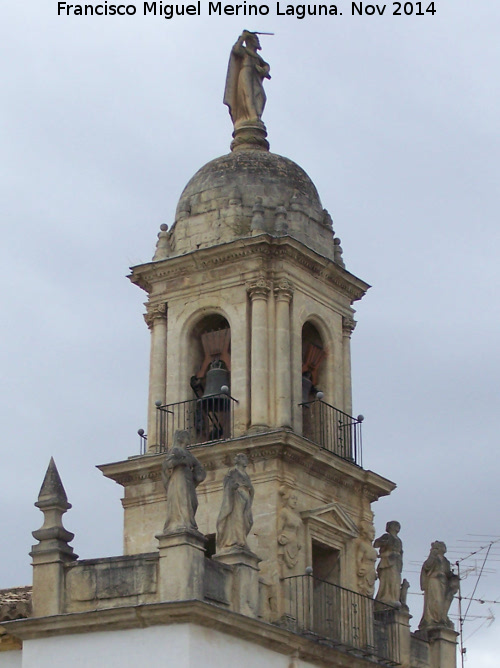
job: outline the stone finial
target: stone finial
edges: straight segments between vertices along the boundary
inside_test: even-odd
[[[158,240],[156,246],[156,250],[152,260],[157,261],[165,259],[169,257],[170,251],[170,247],[168,229],[168,225],[164,224],[160,224],[160,231],[158,234]]]
[[[262,203],[263,201],[261,197],[257,197],[254,205],[252,211],[252,215],[251,228],[252,234],[257,234],[265,231],[264,214],[265,210]]]
[[[287,210],[282,203],[276,207],[275,214],[275,231],[281,234],[285,234],[288,230],[287,217]]]
[[[297,191],[295,191],[292,196],[290,200],[290,209],[293,211],[300,211],[301,207],[301,199]]]
[[[400,523],[396,521],[391,521],[386,524],[386,532],[373,543],[374,547],[379,549],[379,556],[380,560],[377,568],[377,572],[379,580],[379,586],[376,597],[378,601],[400,608],[401,606],[400,598],[401,590],[401,577],[403,562],[403,548],[401,539],[398,537],[401,527]]]
[[[343,257],[343,250],[341,246],[341,239],[335,236],[334,241],[334,262],[339,265],[343,268],[345,268],[345,264],[342,255]]]
[[[332,234],[334,234],[333,229],[333,223],[332,218],[330,214],[327,209],[323,209],[323,217],[322,222],[324,226],[332,230]]]
[[[229,205],[234,207],[243,205],[242,204],[242,195],[240,189],[236,185],[232,190],[231,194],[229,198]]]
[[[74,534],[65,529],[62,522],[62,516],[71,506],[67,499],[66,493],[53,458],[51,457],[35,506],[39,508],[44,514],[44,523],[40,529],[32,532],[33,537],[40,542],[32,548],[32,553],[51,550],[57,550],[73,560],[78,558],[73,552],[73,548],[67,544],[74,538]]]
[[[424,595],[424,611],[419,626],[420,632],[432,628],[453,628],[453,624],[447,615],[452,601],[459,588],[459,577],[453,572],[449,561],[445,556],[447,548],[445,543],[441,541],[434,541],[431,545],[430,553],[423,565],[421,570],[420,585]]]
[[[254,495],[254,489],[249,476],[246,471],[248,460],[245,454],[240,453],[235,456],[234,466],[229,470],[224,479],[224,485],[223,500],[217,522],[217,553],[228,550],[249,550],[247,543],[247,537],[253,524],[252,507]]]
[[[198,528],[195,519],[198,503],[196,488],[206,477],[205,469],[193,454],[187,450],[190,440],[189,432],[185,430],[176,430],[173,445],[163,461],[162,470],[162,478],[167,495],[167,515],[164,530],[164,534],[183,532],[197,532]]]
[[[402,608],[404,608],[408,609],[407,598],[410,585],[409,581],[405,578],[402,582],[400,592],[400,601]]]

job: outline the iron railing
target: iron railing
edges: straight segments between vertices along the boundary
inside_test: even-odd
[[[360,466],[362,465],[362,443],[361,426],[364,416],[353,417],[319,399],[313,401],[302,403],[303,435],[323,448],[339,456]]]
[[[189,430],[192,445],[197,444],[230,439],[234,437],[234,405],[238,401],[227,394],[221,393],[209,397],[162,405],[157,405],[156,433],[157,437],[156,452],[163,452],[169,449],[173,442],[173,438],[176,430]]]
[[[387,665],[398,665],[400,660],[397,626],[395,618],[396,609],[368,597],[309,575],[287,577],[281,581],[284,587],[285,613],[281,623],[293,632],[320,640],[326,641],[342,650],[349,652],[358,652],[363,656],[383,662]]]

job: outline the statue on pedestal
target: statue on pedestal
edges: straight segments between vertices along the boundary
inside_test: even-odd
[[[270,79],[270,67],[257,52],[261,48],[258,34],[244,30],[232,48],[229,62],[224,95],[224,102],[228,107],[234,125],[239,121],[255,121],[260,120],[266,103],[266,97],[263,85],[263,78]]]
[[[196,457],[186,449],[190,442],[189,431],[178,430],[175,432],[173,445],[164,459],[162,467],[162,479],[167,495],[167,516],[164,528],[164,534],[182,531],[197,531],[198,527],[195,520],[195,516],[198,505],[196,487],[206,478],[206,471]]]
[[[379,580],[379,586],[375,600],[397,607],[401,607],[400,597],[403,556],[402,541],[398,536],[401,526],[399,522],[395,521],[391,521],[386,524],[386,533],[374,541],[374,547],[379,549],[379,556],[380,560],[377,568],[377,572]]]
[[[224,479],[224,486],[223,499],[216,526],[217,530],[216,542],[218,552],[230,549],[240,548],[248,550],[247,537],[253,524],[252,505],[254,494],[254,489],[246,470],[248,463],[247,456],[241,453],[235,456],[234,467],[229,470]]]
[[[447,615],[453,598],[459,587],[459,577],[452,570],[449,560],[444,556],[446,552],[446,544],[441,541],[436,541],[431,544],[429,556],[424,563],[421,570],[420,585],[424,593],[424,612],[418,628],[422,630],[432,627],[442,627],[453,628],[453,624]]]
[[[234,129],[231,150],[246,149],[252,149],[269,150],[269,144],[266,138],[267,130],[261,119],[266,101],[266,97],[262,80],[271,78],[269,73],[270,69],[269,64],[265,62],[257,52],[261,48],[258,34],[245,30],[240,36],[232,48],[228,66],[223,102],[228,106]]]

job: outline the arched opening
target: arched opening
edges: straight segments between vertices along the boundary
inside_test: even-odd
[[[321,335],[315,326],[309,320],[303,325],[302,332],[302,403],[313,401],[325,380],[325,361],[327,354]]]
[[[231,436],[231,330],[228,321],[220,314],[212,313],[201,318],[190,332],[188,358],[190,374],[190,384],[195,397],[192,428],[195,442],[202,442],[225,439]]]
[[[190,337],[189,365],[191,373],[190,383],[197,399],[209,394],[219,393],[224,385],[230,390],[231,353],[231,332],[229,323],[222,315],[213,313],[205,316],[193,327]]]
[[[302,382],[302,432],[305,437],[317,442],[322,428],[321,411],[321,402],[316,401],[323,395],[318,395],[321,389],[321,381],[324,380],[326,352],[321,335],[316,327],[308,320],[302,327],[302,366],[301,370]]]

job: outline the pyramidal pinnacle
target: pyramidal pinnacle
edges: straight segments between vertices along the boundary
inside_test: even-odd
[[[67,509],[71,508],[71,504],[68,501],[67,496],[53,457],[51,457],[39,494],[37,503],[35,505],[40,508],[45,507],[48,505],[57,505]]]

